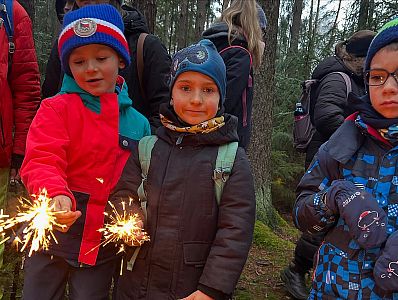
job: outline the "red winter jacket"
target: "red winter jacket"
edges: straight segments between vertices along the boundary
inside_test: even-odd
[[[15,52],[12,57],[12,65],[8,74],[8,60],[9,46],[8,37],[4,26],[0,26],[0,130],[0,167],[5,167],[10,166],[11,154],[24,155],[26,138],[29,127],[40,102],[40,78],[33,38],[31,22],[27,13],[17,1],[13,1],[14,42],[15,46]]]
[[[82,216],[76,221],[67,233],[55,233],[58,243],[51,245],[49,253],[71,260],[91,265],[115,255],[111,250],[98,247],[102,234],[97,230],[103,227],[104,221],[104,213],[110,192],[117,182],[130,152],[120,147],[118,130],[119,108],[116,94],[106,94],[100,97],[101,107],[101,114],[96,113],[85,107],[78,94],[65,94],[43,100],[39,110],[29,130],[26,154],[21,170],[21,177],[29,193],[36,193],[42,188],[46,188],[51,198],[60,195],[67,195],[73,200],[73,210],[77,209],[82,212]]]

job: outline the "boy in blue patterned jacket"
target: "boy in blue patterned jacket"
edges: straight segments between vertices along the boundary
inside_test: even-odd
[[[296,226],[304,232],[316,233],[325,231],[326,237],[318,252],[315,260],[312,288],[308,299],[398,299],[398,271],[394,267],[398,262],[398,115],[398,17],[384,25],[372,41],[365,61],[365,81],[368,93],[360,98],[350,94],[349,102],[358,111],[349,117],[328,141],[323,145],[299,184],[297,191],[298,195],[293,213]]]

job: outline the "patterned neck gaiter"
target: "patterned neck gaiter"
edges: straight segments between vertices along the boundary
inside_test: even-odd
[[[167,119],[164,115],[160,114],[160,118],[163,125],[164,126],[170,130],[178,132],[191,133],[195,134],[202,133],[209,133],[214,131],[220,128],[225,125],[224,118],[224,116],[216,117],[198,124],[190,126],[182,127],[180,127],[173,123],[171,120]]]

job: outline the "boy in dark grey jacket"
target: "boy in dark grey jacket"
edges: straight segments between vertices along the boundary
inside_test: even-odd
[[[247,157],[243,148],[238,148],[229,178],[223,189],[219,204],[217,200],[213,176],[220,146],[238,141],[236,117],[223,113],[223,103],[226,89],[225,66],[214,45],[208,39],[180,51],[174,56],[171,83],[172,90],[170,104],[162,105],[160,112],[163,126],[157,130],[157,140],[152,150],[150,165],[145,184],[147,203],[147,218],[145,228],[152,240],[142,246],[132,270],[124,269],[118,281],[117,299],[230,299],[245,263],[251,243],[255,216],[255,201],[253,181]],[[131,157],[127,163],[113,197],[125,198],[129,197],[138,198],[137,190],[141,183],[141,167],[136,144]]]

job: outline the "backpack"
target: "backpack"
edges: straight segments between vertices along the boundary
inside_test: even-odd
[[[314,107],[315,103],[311,103],[317,99],[312,99],[315,93],[314,92],[319,85],[319,83],[323,80],[328,76],[332,74],[340,74],[343,78],[345,82],[346,86],[346,99],[348,95],[352,90],[351,79],[346,73],[342,72],[332,72],[319,79],[312,79],[306,80],[301,83],[302,88],[302,92],[299,101],[296,105],[296,109],[295,113],[299,112],[299,116],[295,114],[293,126],[293,145],[296,151],[301,152],[306,152],[309,144],[316,130],[314,126],[311,121],[311,107]]]
[[[15,44],[13,40],[14,31],[13,16],[13,0],[0,0],[0,27],[4,25],[8,37],[9,45],[9,61],[8,66],[10,70],[10,68],[12,60],[12,56],[15,51]]]
[[[243,111],[242,113],[243,117],[242,124],[244,128],[248,125],[247,122],[247,93],[249,88],[252,88],[253,84],[253,79],[251,75],[251,72],[249,72],[249,76],[247,81],[247,85],[245,89],[242,94],[242,106]],[[220,50],[219,53],[220,55],[224,52],[230,49],[234,49],[235,48],[240,49],[248,53],[250,60],[250,71],[252,70],[253,60],[252,61],[252,56],[249,50],[241,46],[237,45],[232,45],[227,47]]]
[[[221,145],[218,147],[218,151],[215,168],[213,171],[213,176],[216,200],[218,206],[220,203],[223,190],[232,170],[238,146],[238,142],[232,142],[227,144]],[[139,157],[141,168],[141,173],[142,181],[137,191],[141,204],[141,208],[146,220],[147,216],[147,196],[145,188],[146,182],[151,160],[152,150],[158,138],[154,135],[143,137],[139,142],[138,151],[139,149]],[[127,263],[127,270],[132,270],[139,251],[140,247],[137,247],[129,261]]]

